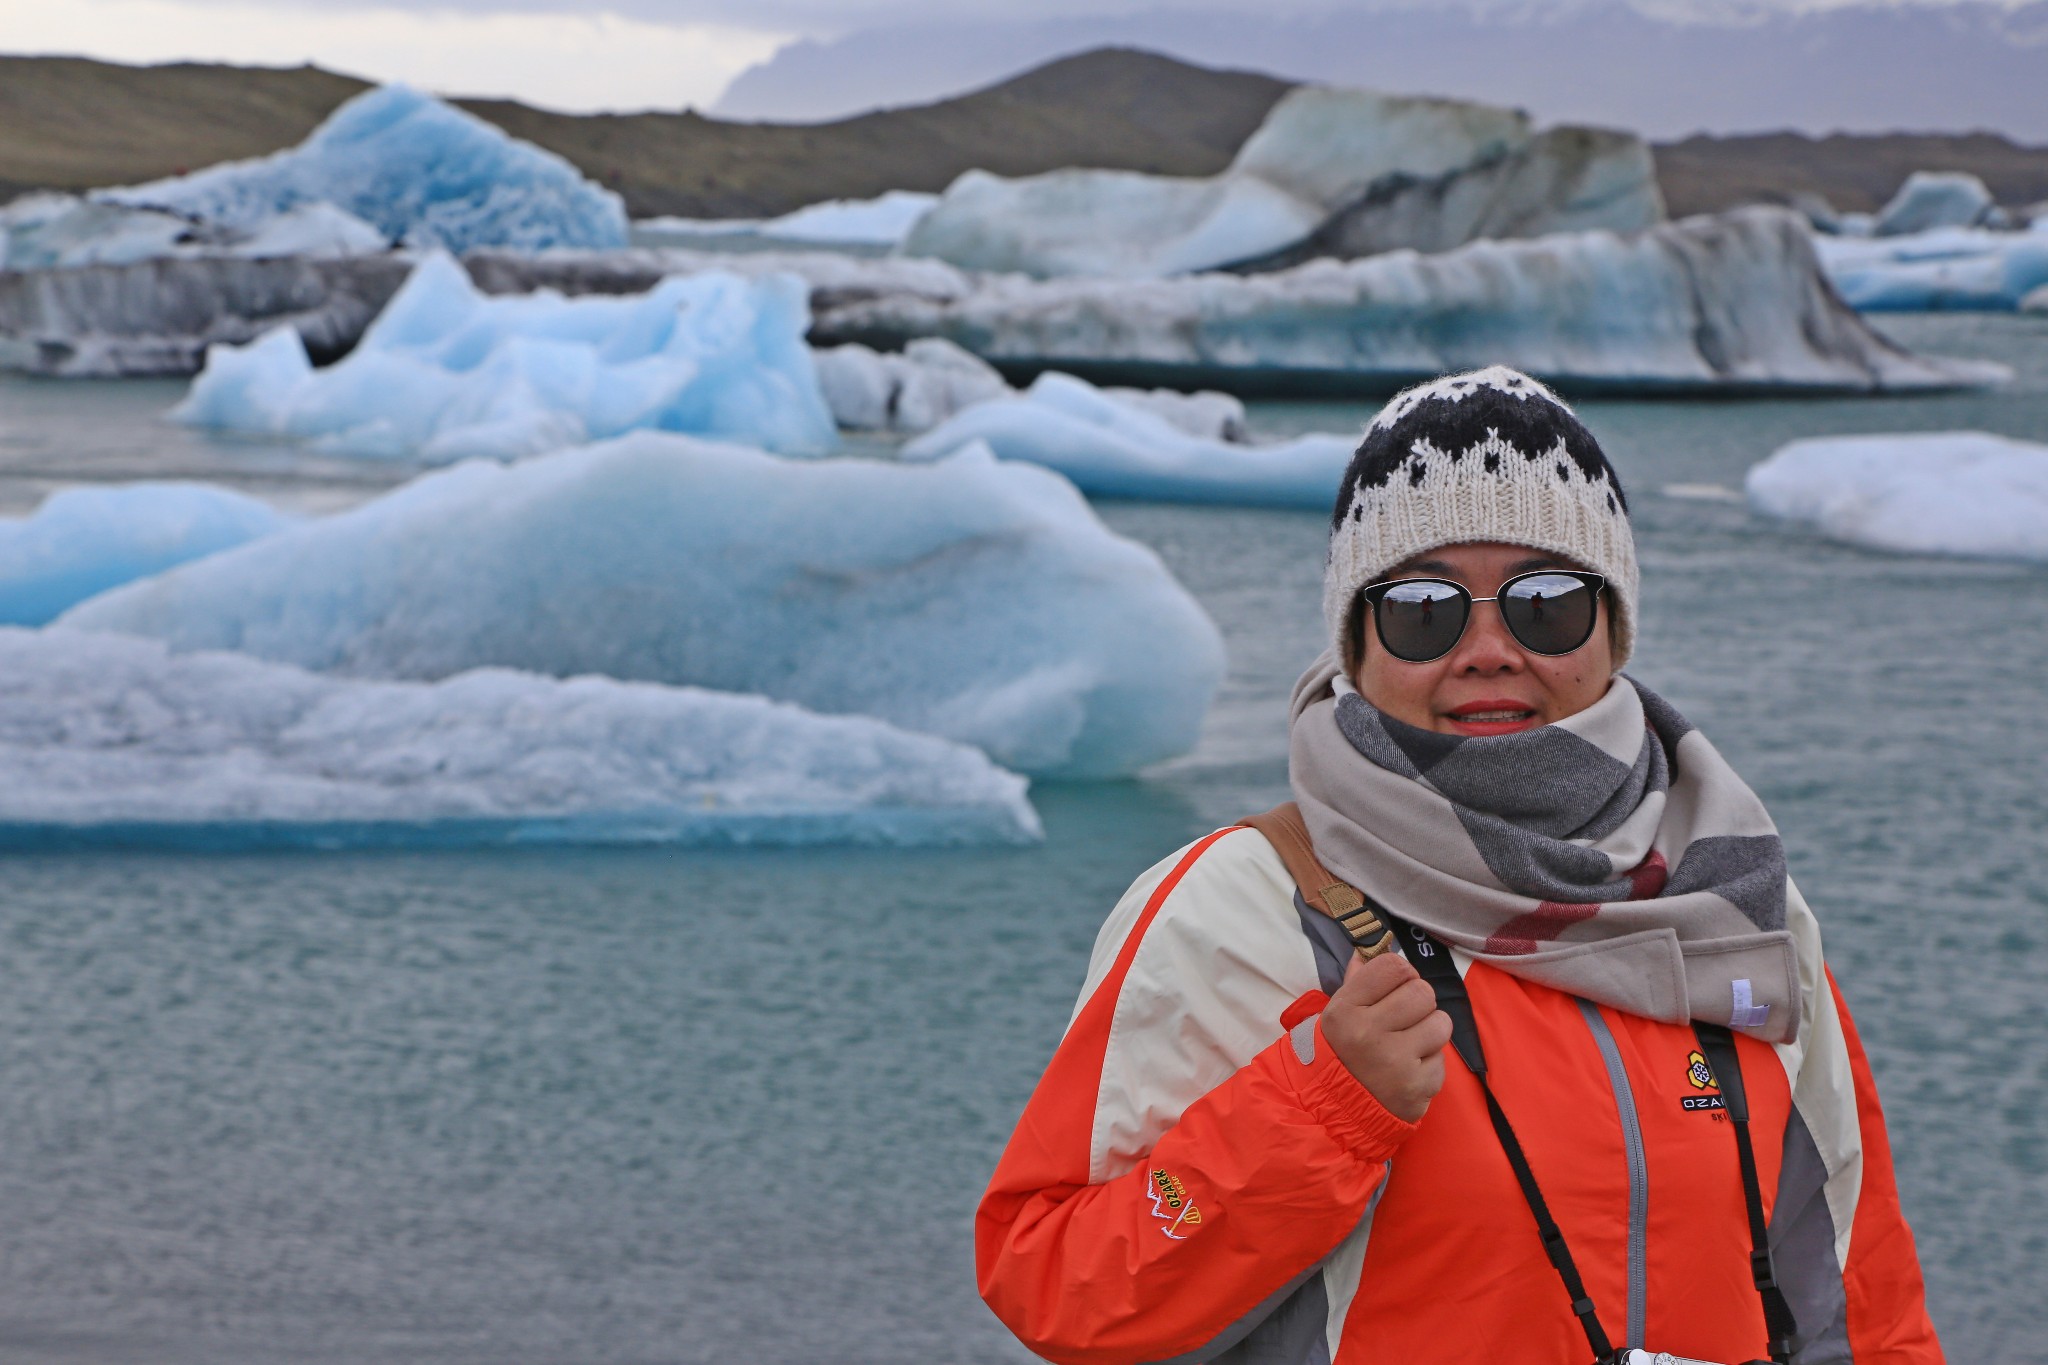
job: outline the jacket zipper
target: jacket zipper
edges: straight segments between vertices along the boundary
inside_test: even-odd
[[[1597,1006],[1581,998],[1577,1002],[1600,1051],[1607,1070],[1623,1132],[1629,1175],[1627,1347],[1642,1348],[1646,1329],[1647,1225],[1648,1176],[1643,1137],[1629,1079],[1615,1040]]]

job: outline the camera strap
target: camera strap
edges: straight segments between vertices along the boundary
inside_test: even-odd
[[[1693,1030],[1722,1096],[1724,1108],[1734,1127],[1752,1247],[1751,1258],[1752,1280],[1761,1300],[1767,1328],[1770,1359],[1782,1365],[1789,1361],[1796,1322],[1788,1301],[1776,1279],[1751,1135],[1745,1086],[1733,1034],[1724,1026],[1695,1021]]]
[[[1241,822],[1263,833],[1273,845],[1308,903],[1341,924],[1363,958],[1379,956],[1396,941],[1435,993],[1438,1006],[1452,1021],[1452,1046],[1480,1086],[1491,1124],[1537,1226],[1545,1253],[1560,1277],[1598,1365],[1620,1358],[1604,1330],[1562,1233],[1551,1214],[1514,1130],[1491,1088],[1470,996],[1448,948],[1421,926],[1408,923],[1330,873],[1316,858],[1297,805],[1289,803]],[[1749,1124],[1749,1113],[1739,1059],[1730,1029],[1696,1021],[1693,1029],[1717,1083],[1734,1130],[1751,1242],[1751,1275],[1762,1304],[1772,1363],[1787,1365],[1797,1324],[1789,1304],[1776,1280]]]

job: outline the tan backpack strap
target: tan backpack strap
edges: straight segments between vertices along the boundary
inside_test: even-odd
[[[1335,920],[1346,931],[1361,958],[1369,960],[1390,950],[1395,944],[1391,933],[1363,894],[1328,871],[1317,858],[1297,803],[1287,802],[1267,812],[1244,819],[1239,824],[1259,831],[1278,853],[1306,903]]]

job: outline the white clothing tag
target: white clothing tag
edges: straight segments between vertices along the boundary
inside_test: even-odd
[[[1737,1028],[1751,1028],[1763,1026],[1767,1018],[1770,1006],[1753,1004],[1752,985],[1750,979],[1740,977],[1732,982],[1732,1006],[1730,1026]]]

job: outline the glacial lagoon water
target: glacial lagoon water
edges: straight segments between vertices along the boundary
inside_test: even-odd
[[[1233,664],[1198,751],[1135,782],[1038,787],[1048,840],[1036,849],[939,853],[608,850],[203,855],[124,850],[7,855],[0,872],[0,1357],[21,1362],[998,1362],[1028,1359],[974,1297],[968,1219],[1009,1126],[1064,1024],[1098,922],[1132,875],[1187,840],[1284,797],[1284,697],[1316,643],[1321,518],[1290,512],[1105,504],[1109,523],[1157,548],[1223,627]],[[2048,1253],[2048,567],[1873,555],[1753,517],[1735,496],[1744,469],[1796,435],[1967,427],[2048,440],[2048,318],[1936,316],[1883,319],[1907,343],[2015,364],[2019,381],[1999,394],[1884,400],[1584,404],[1632,490],[1645,569],[1645,627],[1635,670],[1702,726],[1770,803],[1873,1057],[1939,1326],[1956,1361],[2048,1361],[2039,1305]],[[0,382],[0,511],[19,512],[65,482],[150,476],[219,478],[307,512],[365,497],[391,473],[157,425],[181,385]],[[1355,427],[1369,405],[1262,405],[1254,422],[1267,435]]]

